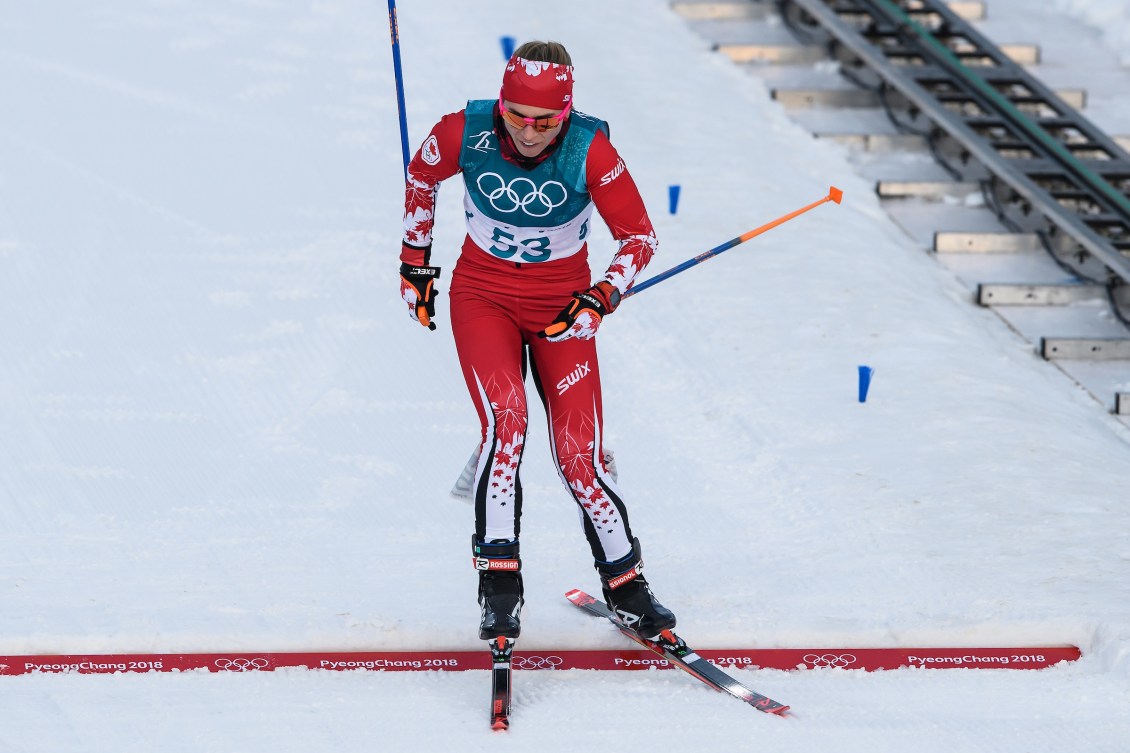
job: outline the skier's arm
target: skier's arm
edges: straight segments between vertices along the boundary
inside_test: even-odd
[[[625,293],[641,271],[651,260],[657,248],[657,240],[641,196],[622,159],[603,132],[598,132],[589,149],[586,164],[587,187],[598,212],[607,224],[618,246],[611,263],[601,279],[611,284],[621,294]]]
[[[411,317],[430,329],[436,329],[431,319],[435,314],[435,281],[440,277],[440,267],[430,266],[430,261],[436,199],[440,182],[459,172],[459,157],[465,118],[462,111],[444,117],[432,130],[408,166],[405,190],[402,248],[400,256],[401,297],[408,304]]]
[[[598,132],[591,145],[586,160],[586,186],[600,215],[607,224],[618,246],[611,263],[602,278],[586,291],[578,292],[553,322],[538,334],[554,342],[572,338],[589,339],[595,335],[603,317],[615,310],[622,295],[626,292],[639,273],[650,261],[657,247],[657,240],[641,196],[624,163],[603,132]]]
[[[411,265],[427,265],[430,259],[435,202],[440,182],[459,173],[459,158],[465,119],[464,112],[460,111],[443,117],[433,128],[428,137],[412,159],[408,167],[405,191],[404,229],[401,260]]]

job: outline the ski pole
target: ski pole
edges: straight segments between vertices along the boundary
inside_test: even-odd
[[[776,227],[816,207],[830,201],[839,204],[842,198],[842,191],[832,185],[827,196],[802,208],[798,209],[750,231],[723,243],[690,259],[631,288],[624,294],[623,298],[629,297],[715,256]]]
[[[395,0],[388,0],[390,30],[393,62],[396,86],[400,126],[401,141],[405,179],[407,180],[408,165],[410,160],[408,140],[402,67],[401,62],[398,25]]]

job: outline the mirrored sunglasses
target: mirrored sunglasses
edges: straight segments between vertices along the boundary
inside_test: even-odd
[[[519,130],[531,125],[538,132],[545,132],[560,126],[567,117],[572,105],[571,100],[559,115],[540,118],[531,118],[522,116],[507,110],[500,95],[498,103],[500,113],[504,120]]]

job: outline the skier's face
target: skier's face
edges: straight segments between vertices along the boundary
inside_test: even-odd
[[[525,123],[519,128],[511,119],[504,117],[503,122],[516,148],[521,155],[528,157],[534,157],[538,155],[554,140],[561,130],[563,121],[554,127],[540,132],[533,123]],[[524,120],[543,120],[549,118],[555,118],[563,114],[563,110],[551,110],[505,101],[503,104],[506,111]]]

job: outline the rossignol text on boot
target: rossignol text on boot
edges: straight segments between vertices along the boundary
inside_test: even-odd
[[[605,600],[609,608],[615,615],[617,620],[627,628],[644,638],[653,639],[663,631],[672,629],[676,624],[675,615],[657,600],[643,574],[642,554],[638,539],[634,539],[632,553],[614,562],[597,562],[596,566],[601,578]]]
[[[474,535],[472,539],[473,563],[479,574],[478,600],[482,610],[480,629],[480,638],[486,640],[502,637],[513,639],[520,635],[520,612],[524,602],[518,541],[500,541],[482,542]]]

